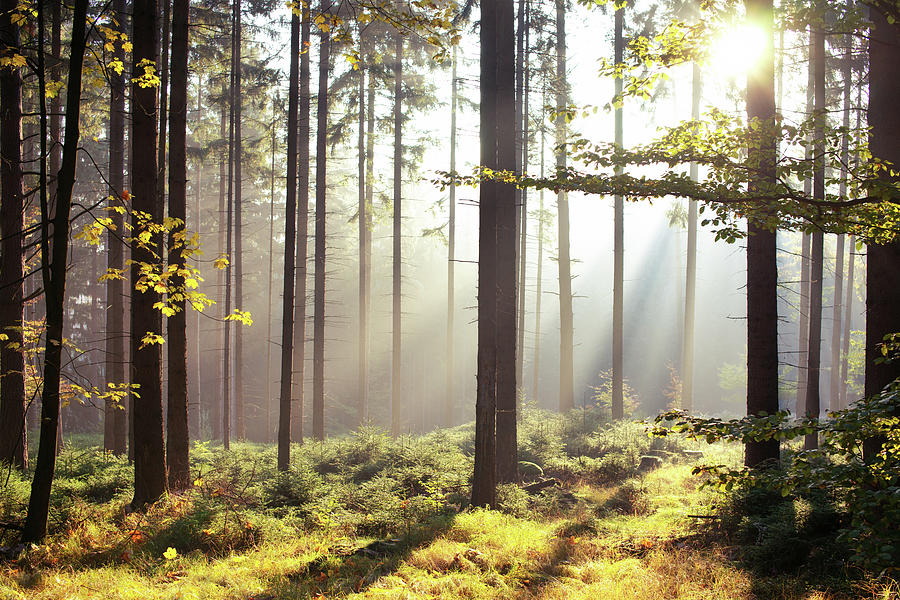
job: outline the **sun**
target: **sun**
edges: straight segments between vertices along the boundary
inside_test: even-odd
[[[751,70],[755,68],[766,51],[767,43],[765,32],[759,27],[749,24],[743,24],[738,26],[723,30],[712,42],[710,53],[709,66],[713,73],[728,79],[745,77]]]

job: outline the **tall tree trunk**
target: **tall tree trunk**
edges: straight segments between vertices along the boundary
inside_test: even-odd
[[[162,17],[162,37],[160,41],[159,58],[157,66],[157,73],[160,77],[158,110],[159,142],[157,150],[157,162],[159,170],[158,183],[158,200],[161,212],[165,213],[166,185],[166,147],[168,116],[169,70],[169,57],[171,14],[171,7],[174,0],[161,0],[163,12]]]
[[[366,202],[366,142],[365,137],[366,129],[366,72],[365,63],[358,70],[358,142],[357,146],[358,172],[358,230],[359,250],[358,279],[359,283],[358,296],[359,327],[358,332],[358,383],[357,388],[358,406],[357,423],[359,427],[365,424],[368,418],[368,296],[369,291],[368,270],[368,208]],[[360,28],[360,58],[364,61],[366,56],[363,41],[363,32]]]
[[[184,247],[186,242],[187,168],[186,142],[189,29],[189,0],[173,0],[171,75],[171,98],[169,136],[169,216],[182,222],[171,230],[169,241],[169,265],[177,269],[171,282],[176,298],[169,298],[176,312],[168,318],[168,408],[166,453],[168,458],[168,481],[171,491],[185,490],[190,483],[189,464],[188,387],[187,358],[187,323],[184,275],[178,275],[186,270]]]
[[[232,312],[232,304],[233,258],[232,254],[233,244],[234,187],[235,147],[235,111],[236,97],[235,80],[236,64],[239,59],[236,41],[236,23],[232,12],[231,66],[230,81],[228,93],[229,112],[228,121],[227,197],[226,218],[226,255],[229,261],[225,270],[225,293],[223,363],[223,383],[224,387],[223,402],[223,445],[226,451],[230,449],[232,420],[232,385],[231,322],[228,318]]]
[[[455,258],[456,236],[456,186],[454,181],[449,188],[448,252],[447,281],[447,322],[446,345],[446,369],[444,419],[444,426],[451,427],[455,424],[454,365],[455,299]],[[450,173],[456,173],[457,120],[458,100],[457,75],[457,49],[454,45],[451,67],[451,106],[450,129]]]
[[[23,328],[24,324],[24,212],[22,156],[22,77],[19,69],[8,66],[0,69],[0,225],[2,261],[0,268],[0,331],[6,338],[0,344],[0,369],[3,373],[0,388],[0,463],[8,462],[24,470],[27,466],[25,365]],[[19,26],[11,20],[18,3],[14,0],[3,0],[0,4],[0,46],[5,54],[21,54]]]
[[[775,232],[767,229],[752,219],[748,223],[747,254],[747,316],[748,354],[747,415],[774,414],[778,409],[777,277]],[[765,36],[765,46],[761,57],[747,76],[747,121],[759,123],[760,140],[749,147],[750,160],[759,165],[758,174],[750,179],[750,190],[768,191],[774,184],[776,152],[774,129],[775,110],[773,44],[773,0],[745,0],[747,22],[761,29]],[[751,468],[779,459],[779,440],[749,441],[745,445],[745,464]]]
[[[824,234],[820,231],[815,231],[811,237],[810,282],[810,318],[807,391],[805,407],[806,417],[818,419],[821,411],[820,380],[822,333],[823,267]],[[817,18],[811,29],[814,53],[811,57],[811,67],[814,72],[814,158],[813,197],[824,201],[825,193],[825,169],[824,154],[825,150],[824,129],[826,117],[825,94],[825,43],[824,24]],[[804,448],[808,450],[818,448],[818,433],[812,433],[805,436]]]
[[[325,337],[326,229],[326,211],[327,183],[326,174],[327,152],[328,91],[331,41],[327,32],[320,34],[319,75],[317,105],[316,184],[314,306],[313,379],[313,437],[318,440],[324,440],[325,434],[324,411],[325,355]]]
[[[518,6],[516,18],[515,81],[515,127],[516,153],[515,162],[517,172],[522,173],[526,172],[524,159],[526,142],[524,132],[524,106],[525,84],[524,78],[525,64],[525,0],[518,0]],[[527,233],[525,216],[526,208],[524,203],[526,188],[516,189],[516,231],[523,241]],[[521,323],[524,319],[524,311],[523,306],[517,306],[517,347],[523,347],[522,336],[524,332]],[[523,355],[521,351],[516,357],[516,387],[522,387],[523,361]],[[523,252],[519,249],[517,264],[517,277],[524,278],[524,271]],[[524,285],[519,285],[517,305],[524,305]],[[517,242],[517,246],[521,248],[524,244]]]
[[[526,310],[526,294],[528,211],[528,188],[522,188],[520,192],[521,196],[519,256],[518,263],[518,297],[517,346],[517,386],[521,391],[519,399],[524,398],[524,378],[525,332]],[[521,124],[522,128],[522,145],[521,168],[523,174],[528,173],[529,157],[529,108],[530,68],[526,61],[523,69],[521,86],[522,106]],[[520,54],[524,57],[530,49],[530,0],[519,0],[525,4],[520,26],[524,29],[524,38]],[[517,419],[522,420],[521,401],[518,406]]]
[[[848,242],[848,263],[846,293],[844,305],[844,312],[840,374],[840,394],[839,409],[848,408],[848,377],[852,311],[853,301],[855,294],[854,288],[855,246],[855,235],[850,235]]]
[[[159,498],[167,489],[161,382],[161,347],[155,343],[144,344],[143,339],[148,333],[160,335],[162,326],[161,312],[153,306],[163,298],[151,287],[145,291],[132,294],[131,319],[132,382],[138,386],[140,397],[134,404],[135,489],[132,505],[138,508]],[[148,213],[154,223],[162,222],[162,206],[157,196],[159,172],[157,162],[158,125],[157,116],[157,90],[153,87],[141,87],[136,80],[143,74],[142,60],[155,61],[159,50],[158,24],[159,26],[158,0],[133,0],[134,31],[131,100],[131,116],[133,135],[131,140],[133,205],[132,228],[135,237],[146,227],[137,213]],[[149,248],[135,245],[132,249],[131,289],[135,288],[141,277],[141,263],[154,264],[158,261]],[[164,245],[160,233],[149,237],[158,249]]]
[[[59,407],[60,403],[59,395],[64,319],[64,307],[70,209],[77,165],[83,57],[85,50],[85,29],[87,17],[88,0],[76,0],[74,4],[67,90],[65,143],[60,171],[57,179],[55,207],[51,231],[50,216],[51,212],[46,185],[46,111],[43,48],[44,30],[43,7],[38,3],[38,71],[40,99],[41,127],[40,141],[41,267],[46,306],[46,325],[40,438],[27,515],[22,534],[22,542],[27,544],[40,542],[46,536],[51,487],[55,469]],[[146,0],[139,0],[135,4],[136,9]],[[141,47],[135,43],[136,56]]]
[[[59,170],[61,166],[62,148],[62,142],[60,137],[62,116],[62,107],[60,94],[56,94],[56,98],[51,100],[51,111],[50,122],[51,144],[49,151],[50,177],[48,183],[53,198],[55,197]],[[61,81],[61,33],[62,29],[61,0],[51,1],[51,55],[53,60],[51,68],[51,75],[54,81]],[[57,452],[61,451],[64,445],[63,426],[63,408],[61,404],[58,421]]]
[[[478,344],[474,481],[472,491],[472,504],[476,506],[495,505],[496,480],[505,475],[497,463],[498,454],[509,441],[503,441],[508,426],[515,435],[515,224],[515,187],[496,181],[481,183],[479,207]],[[514,171],[516,167],[515,146],[515,96],[514,13],[512,0],[494,0],[482,4],[480,39],[481,52],[480,118],[481,164],[488,169]],[[500,340],[501,332],[505,332],[512,339]],[[515,448],[507,446],[505,452]]]
[[[532,365],[533,374],[532,391],[532,399],[537,405],[539,398],[540,368],[541,333],[542,300],[543,288],[543,271],[544,229],[545,222],[544,209],[544,188],[538,192],[539,197],[538,220],[538,239],[536,281],[535,316],[535,326],[534,347]],[[540,156],[539,165],[541,179],[545,176],[546,125],[542,125],[540,132]],[[547,106],[547,85],[543,89],[541,106]]]
[[[844,247],[844,235],[838,234],[837,239],[835,270],[835,283],[832,339],[830,401],[830,410],[835,411],[843,408],[843,396],[845,376],[842,372],[842,333],[849,330],[842,321],[842,310]],[[847,192],[849,153],[849,137],[852,78],[852,36],[846,35],[842,64],[842,124],[846,132],[841,139],[841,165],[839,192],[840,198],[846,198]],[[853,248],[852,237],[849,252],[851,265]],[[849,290],[853,287],[852,277],[847,284]],[[846,316],[849,325],[849,311]]]
[[[401,295],[402,283],[402,171],[403,151],[402,80],[403,38],[398,31],[395,35],[395,52],[393,68],[394,80],[394,94],[393,117],[394,139],[393,176],[393,224],[392,283],[392,333],[391,408],[391,432],[394,437],[400,434],[403,386],[402,381],[402,315],[401,311],[402,301]]]
[[[263,440],[267,442],[272,441],[272,426],[271,419],[272,405],[271,386],[272,380],[271,367],[272,329],[272,310],[274,263],[274,248],[275,174],[276,146],[277,110],[277,103],[280,98],[273,98],[272,104],[271,147],[270,190],[269,241],[269,259],[267,285],[266,345],[266,370],[265,399],[266,425]],[[290,402],[290,394],[285,401]],[[291,377],[290,370],[287,377]]]
[[[800,299],[799,318],[798,386],[795,412],[798,416],[805,413],[805,406],[809,376],[808,370],[810,331],[810,305],[811,283],[810,279],[811,261],[811,235],[807,232],[803,232],[801,236]],[[813,36],[809,35],[808,54],[810,58],[810,65],[808,69],[806,104],[806,115],[812,115],[814,108],[814,98],[815,78],[812,66],[812,59],[814,52]],[[812,194],[813,183],[811,178],[805,178],[804,183],[804,194],[808,196]],[[810,145],[806,145],[804,153],[804,160],[808,162],[812,160],[812,150]]]
[[[900,303],[900,241],[893,241],[884,245],[870,244],[867,249],[866,340],[865,367],[865,397],[873,397],[900,376],[900,361],[883,362],[879,360],[882,356],[880,347],[886,335],[900,332],[900,320],[897,309]],[[869,149],[874,157],[895,164],[900,164],[900,114],[896,109],[897,99],[900,95],[900,79],[896,75],[896,68],[900,61],[900,46],[897,25],[893,23],[877,8],[870,11],[872,24],[869,37],[869,103],[868,107]],[[864,442],[864,455],[868,461],[881,450],[881,439],[869,439]]]
[[[292,408],[292,440],[303,442],[303,415],[305,372],[305,357],[307,297],[308,226],[310,146],[310,11],[307,4],[303,6],[301,18],[300,47],[302,52],[299,70],[299,96],[298,121],[299,125],[298,176],[298,209],[299,215],[296,248],[294,311],[293,366],[296,403]]]
[[[210,404],[210,414],[211,432],[213,439],[224,439],[223,425],[224,421],[222,408],[224,408],[222,399],[226,397],[228,387],[227,385],[224,353],[226,330],[228,323],[225,319],[225,285],[227,269],[217,269],[216,280],[216,298],[218,326],[217,331],[217,352],[223,353],[216,361],[216,378],[217,392]],[[228,256],[226,245],[226,228],[227,182],[230,177],[230,171],[227,167],[230,158],[226,150],[219,161],[218,181],[219,185],[217,220],[217,230],[218,234],[217,247],[219,256]],[[228,126],[229,108],[225,99],[229,98],[229,87],[223,79],[219,135],[224,144],[230,147]]]
[[[242,43],[242,25],[241,0],[234,0],[235,37],[234,88],[233,107],[235,119],[234,125],[234,222],[235,256],[234,301],[235,309],[243,310],[243,263],[242,240],[242,111],[242,65],[241,61]],[[238,323],[235,328],[234,343],[234,390],[235,436],[239,441],[246,438],[245,421],[245,408],[243,384],[243,327]]]
[[[125,134],[125,96],[126,76],[110,69],[109,154],[109,187],[110,203],[112,207],[123,207]],[[106,380],[118,384],[125,383],[125,371],[124,292],[123,279],[111,278],[106,281],[107,296],[106,325]],[[126,412],[123,405],[107,400],[105,406],[104,449],[118,455],[126,454],[127,434]],[[109,213],[112,227],[107,233],[107,269],[121,271],[124,266],[124,246],[121,238],[124,227],[124,215],[114,210]],[[114,14],[121,30],[126,31],[125,0],[114,0]],[[117,44],[114,56],[124,64],[125,54],[121,44]]]
[[[696,283],[697,244],[698,206],[696,200],[690,199],[688,203],[688,227],[686,257],[686,272],[684,302],[684,312],[681,362],[682,382],[681,408],[690,414],[694,409],[693,403],[694,391],[694,349],[695,327]],[[702,85],[700,65],[695,61],[692,66],[693,71],[691,105],[691,119],[697,122],[700,117],[700,103],[702,91]],[[698,163],[690,163],[690,176],[692,181],[699,181]]]
[[[189,411],[191,437],[200,441],[202,428],[202,410],[204,406],[202,390],[202,371],[201,366],[202,362],[201,341],[201,310],[193,310],[193,316],[192,337],[194,346],[193,363],[189,368],[193,374],[193,393],[189,392],[189,398],[194,397],[193,409]],[[202,192],[203,158],[199,156],[196,160],[196,177],[193,183],[194,194],[193,231],[201,232],[201,208]],[[203,110],[202,97],[202,75],[198,74],[197,85],[197,110],[198,120]]]
[[[624,417],[623,333],[624,319],[624,203],[622,195],[614,195],[614,263],[612,345],[612,375],[611,408],[613,421]],[[614,37],[615,64],[621,64],[623,57],[624,4],[615,10]],[[615,107],[615,144],[617,148],[623,148],[623,116],[621,104]],[[615,80],[615,91],[617,98],[621,98],[623,83],[622,78],[618,76]],[[616,175],[621,175],[624,170],[618,165],[615,170]]]
[[[287,471],[290,464],[292,376],[293,371],[294,309],[294,294],[296,227],[297,163],[297,127],[299,92],[300,24],[301,19],[294,8],[291,16],[289,80],[286,153],[285,251],[284,255],[280,385],[279,402],[278,452],[277,463],[279,471]]]
[[[560,323],[559,410],[565,412],[574,408],[574,332],[571,281],[571,268],[569,236],[569,204],[566,190],[557,193],[558,215],[558,256]],[[565,169],[567,160],[564,146],[567,136],[566,119],[562,116],[568,107],[568,88],[566,68],[565,0],[556,0],[556,146],[556,169]]]

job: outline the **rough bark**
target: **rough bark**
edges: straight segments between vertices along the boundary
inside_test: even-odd
[[[169,216],[180,221],[181,225],[175,226],[169,234],[169,265],[177,268],[171,283],[175,297],[169,299],[176,312],[168,318],[168,380],[167,435],[166,452],[168,460],[168,483],[171,490],[180,492],[190,485],[189,461],[188,384],[187,361],[187,320],[184,284],[185,278],[178,274],[187,268],[184,253],[187,198],[187,165],[186,144],[189,29],[189,0],[173,0],[171,66],[171,93],[169,119],[169,162],[168,185]]]
[[[278,447],[277,468],[282,471],[288,471],[290,460],[292,378],[293,368],[294,310],[294,293],[296,229],[297,163],[297,128],[299,93],[300,29],[300,16],[293,10],[291,18],[287,130],[285,230],[284,272],[281,344],[281,360],[279,406]]]
[[[392,291],[392,344],[391,377],[391,432],[394,437],[400,434],[403,389],[402,380],[402,240],[402,178],[403,144],[402,81],[403,39],[399,32],[395,34],[395,52],[393,68],[394,84],[393,116],[394,138],[393,176]]]
[[[235,269],[234,274],[234,305],[237,310],[243,310],[243,292],[242,179],[242,107],[243,103],[242,86],[242,23],[241,0],[234,0],[235,37],[234,88],[233,106],[234,114],[234,232]],[[243,384],[243,326],[237,322],[234,334],[234,414],[235,437],[240,440],[246,439],[245,420],[245,408]]]
[[[571,268],[569,234],[569,209],[567,191],[560,191],[557,195],[558,229],[558,250],[560,333],[559,394],[559,411],[564,412],[574,408],[574,333],[571,280]],[[566,167],[566,153],[564,147],[567,135],[566,119],[561,116],[568,107],[568,89],[566,65],[565,0],[556,0],[556,115],[556,165],[558,169]]]
[[[776,250],[776,233],[765,228],[752,218],[748,224],[747,253],[747,320],[748,356],[747,415],[774,414],[778,409],[777,281]],[[767,190],[774,184],[776,145],[772,129],[775,115],[773,41],[773,0],[745,0],[747,21],[764,30],[766,39],[764,53],[747,77],[747,120],[759,122],[762,137],[750,150],[750,159],[758,165],[757,175],[750,180],[750,190]],[[750,467],[758,467],[779,459],[779,444],[777,440],[748,441],[745,446],[745,464]]]
[[[318,440],[324,440],[325,434],[324,411],[325,351],[326,241],[326,209],[327,191],[326,187],[327,143],[326,135],[328,116],[327,104],[328,98],[330,55],[331,41],[327,33],[322,33],[320,39],[319,73],[317,106],[316,175],[315,248],[314,303],[313,378],[313,404],[312,409],[313,437]]]
[[[0,463],[8,462],[21,469],[27,468],[25,372],[25,358],[23,352],[24,302],[24,212],[22,154],[22,76],[19,68],[0,68],[0,233],[2,237],[0,244],[0,331],[6,338],[0,342],[0,369],[3,373],[0,388]],[[16,0],[3,0],[0,4],[0,48],[3,53],[21,53],[19,27],[12,22],[11,16],[17,5]]]
[[[67,88],[65,142],[61,167],[58,175],[52,227],[50,221],[51,209],[46,186],[46,118],[44,92],[45,87],[43,56],[38,59],[38,72],[40,92],[41,134],[40,182],[41,234],[41,270],[45,293],[46,320],[40,437],[26,520],[22,532],[22,542],[28,544],[40,542],[46,536],[51,489],[55,468],[60,396],[59,391],[61,375],[66,273],[70,211],[77,164],[83,58],[85,50],[85,34],[88,0],[76,0],[74,4]],[[38,47],[43,51],[44,28],[43,7],[38,7]]]

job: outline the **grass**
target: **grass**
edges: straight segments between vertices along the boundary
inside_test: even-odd
[[[69,450],[62,459],[53,501],[52,532],[45,544],[26,549],[17,560],[0,562],[0,599],[209,599],[372,598],[723,599],[843,600],[852,598],[899,599],[900,591],[893,582],[873,582],[850,570],[814,576],[802,568],[764,573],[742,560],[742,547],[712,520],[691,515],[713,515],[721,498],[710,489],[700,489],[682,446],[657,447],[633,425],[587,428],[568,449],[558,438],[572,433],[565,422],[541,415],[542,427],[524,423],[528,462],[563,479],[563,486],[532,497],[513,487],[502,488],[499,510],[467,509],[470,428],[395,441],[368,429],[351,438],[295,448],[291,473],[281,476],[274,471],[274,449],[237,443],[230,454],[208,444],[196,445],[192,458],[196,485],[186,494],[165,498],[147,512],[126,514],[130,468],[127,463],[86,450]],[[20,519],[28,486],[14,473],[0,492],[0,522]],[[740,460],[740,449],[718,445],[703,448],[707,460],[734,464]],[[636,461],[651,450],[667,456],[662,468],[646,473],[636,471]]]

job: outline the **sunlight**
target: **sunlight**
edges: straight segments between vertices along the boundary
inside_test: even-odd
[[[764,53],[766,46],[766,36],[763,30],[756,26],[748,24],[743,24],[722,31],[712,44],[710,55],[709,66],[713,72],[723,78],[731,78],[744,77],[758,62]]]

